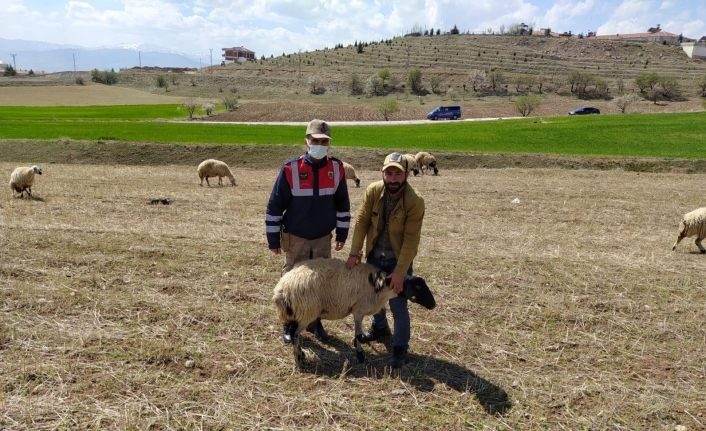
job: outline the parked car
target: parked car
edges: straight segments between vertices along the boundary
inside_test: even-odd
[[[577,115],[596,114],[600,114],[600,110],[598,108],[592,107],[581,107],[573,110],[569,112],[569,115]]]
[[[431,111],[427,115],[427,119],[433,120],[442,119],[457,119],[461,118],[461,106],[438,106]]]

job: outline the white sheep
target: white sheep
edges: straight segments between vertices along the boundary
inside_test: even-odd
[[[407,159],[408,170],[413,172],[414,176],[417,176],[419,173],[419,169],[417,164],[416,159],[414,154],[405,154],[402,156],[406,161]]]
[[[228,165],[224,162],[213,159],[207,159],[200,163],[197,170],[201,181],[199,186],[202,186],[204,178],[210,188],[210,184],[208,178],[211,177],[218,177],[218,184],[223,186],[222,177],[229,177],[232,186],[236,185],[235,179]]]
[[[278,311],[280,320],[285,324],[293,342],[293,351],[296,364],[301,367],[304,355],[301,349],[301,339],[299,333],[318,318],[329,320],[339,320],[353,313],[355,327],[355,338],[353,342],[359,362],[365,361],[361,340],[363,332],[362,321],[364,316],[371,315],[382,309],[388,301],[396,295],[389,287],[389,280],[386,273],[367,263],[362,263],[349,270],[343,260],[318,258],[301,262],[282,276],[274,289],[273,301]],[[421,277],[412,277],[405,280],[403,293],[410,301],[418,303],[430,310],[436,306],[432,292]]]
[[[22,197],[25,191],[27,193],[27,197],[31,197],[31,186],[33,185],[35,174],[43,175],[42,169],[35,165],[28,167],[17,167],[11,174],[9,184],[14,197],[15,193],[19,193],[19,197]]]
[[[343,164],[344,169],[345,173],[345,178],[354,180],[356,187],[359,187],[360,183],[360,179],[356,174],[354,167],[350,164],[344,161]]]
[[[701,253],[706,253],[706,251],[701,242],[706,236],[706,207],[702,207],[687,213],[683,217],[679,225],[679,230],[677,239],[672,248],[673,252],[675,250],[679,242],[686,237],[696,236],[695,244],[699,249]]]
[[[416,162],[418,167],[423,174],[426,169],[432,168],[434,172],[434,175],[438,175],[437,163],[434,156],[427,152],[418,152],[415,157]]]

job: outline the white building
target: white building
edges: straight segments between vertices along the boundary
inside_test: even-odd
[[[689,58],[693,58],[706,59],[706,43],[698,42],[685,42],[680,45]]]

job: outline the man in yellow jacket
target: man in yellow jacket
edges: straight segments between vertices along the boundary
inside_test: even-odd
[[[412,263],[418,251],[425,208],[424,201],[407,182],[409,168],[407,161],[401,154],[395,152],[388,155],[385,159],[382,170],[382,180],[369,185],[367,189],[357,216],[347,267],[352,269],[365,256],[367,262],[389,273],[390,287],[399,295],[402,291],[405,277],[412,274]],[[410,323],[407,300],[402,294],[388,301],[394,320],[394,331],[392,339],[393,354],[389,364],[394,368],[399,368],[406,362],[410,333]],[[367,343],[391,335],[384,308],[373,316],[373,321],[370,330],[362,335],[361,342]]]

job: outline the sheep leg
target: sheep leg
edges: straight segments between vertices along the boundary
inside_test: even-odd
[[[676,251],[675,250],[677,246],[686,236],[683,232],[680,232],[677,239],[672,248],[672,251]]]
[[[353,344],[356,351],[356,356],[359,363],[363,363],[365,360],[365,355],[362,347],[362,343],[361,339],[363,334],[362,323],[363,316],[354,316],[355,333],[355,337],[353,341]]]
[[[207,184],[207,186],[210,187],[209,177],[207,176],[205,177]]]
[[[223,186],[222,178],[220,175],[218,178],[218,182],[219,186]]]
[[[703,246],[701,242],[704,238],[698,237],[697,238],[695,241],[696,246],[697,246],[702,254],[706,253],[706,249]]]
[[[287,325],[289,334],[292,338],[293,351],[294,359],[295,363],[298,368],[302,368],[304,362],[305,356],[302,350],[300,333],[302,328],[297,321],[290,321]]]

